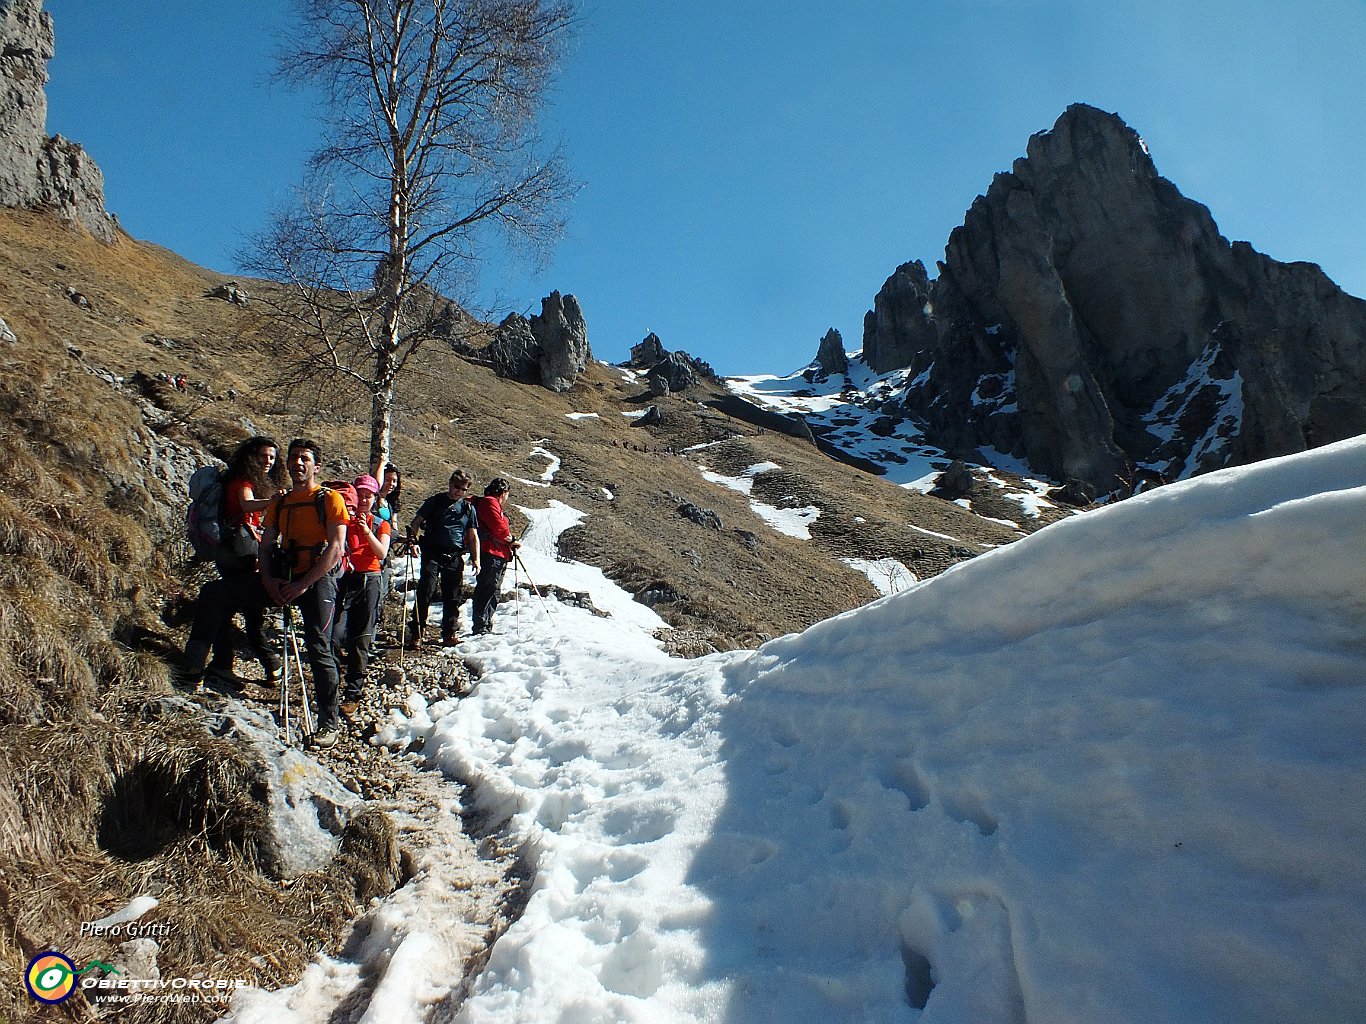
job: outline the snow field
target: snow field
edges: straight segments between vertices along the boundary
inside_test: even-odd
[[[1201,477],[1063,521],[896,594],[751,651],[682,662],[667,660],[651,637],[658,620],[590,569],[555,559],[555,538],[583,514],[559,503],[532,512],[523,555],[538,582],[588,590],[611,618],[528,597],[503,605],[497,635],[469,640],[460,651],[481,673],[472,695],[428,707],[418,698],[392,716],[384,741],[422,740],[434,766],[473,785],[474,798],[524,840],[535,878],[527,910],[497,943],[459,1022],[773,1021],[1039,1022],[1354,1021],[1366,1019],[1366,750],[1366,529],[1366,437],[1297,456]],[[380,935],[365,962],[389,964],[384,995],[401,1009],[424,1005],[421,974]],[[420,914],[417,906],[393,902],[398,919]]]

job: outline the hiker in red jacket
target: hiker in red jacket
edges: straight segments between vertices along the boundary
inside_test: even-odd
[[[503,510],[503,504],[510,489],[508,482],[500,477],[492,480],[484,489],[484,496],[476,500],[475,506],[482,557],[482,565],[476,580],[473,598],[473,634],[478,635],[491,633],[493,616],[498,604],[505,570],[508,562],[513,560],[520,545],[512,533],[509,522]]]
[[[350,718],[361,698],[363,686],[370,662],[380,595],[381,568],[390,546],[391,528],[389,522],[374,515],[373,504],[381,486],[373,476],[366,474],[356,478],[353,485],[357,495],[357,510],[347,528],[347,567],[338,585],[333,633],[334,655],[346,676],[340,705],[343,715]]]

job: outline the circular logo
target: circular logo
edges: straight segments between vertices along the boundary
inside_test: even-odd
[[[51,951],[36,956],[30,961],[26,974],[26,985],[31,996],[38,1001],[50,1004],[61,1003],[73,993],[76,982],[76,969],[74,963],[62,953]]]

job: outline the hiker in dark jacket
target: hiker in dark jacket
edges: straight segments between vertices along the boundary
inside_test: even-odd
[[[510,486],[506,480],[500,477],[491,481],[475,504],[482,557],[482,567],[479,571],[474,591],[472,616],[474,635],[492,633],[493,617],[499,601],[506,566],[515,556],[520,544],[514,536],[503,508]]]
[[[459,612],[463,599],[463,558],[468,553],[473,569],[478,572],[480,563],[475,511],[466,496],[473,481],[459,469],[453,472],[446,492],[432,495],[421,505],[408,530],[408,543],[421,549],[421,568],[409,643],[411,649],[420,649],[432,598],[439,585],[442,605],[442,641],[445,646],[458,645]],[[415,540],[421,529],[420,544]]]
[[[203,679],[211,649],[235,610],[297,604],[302,614],[305,644],[313,674],[319,726],[311,741],[317,747],[331,747],[337,742],[339,673],[332,647],[332,630],[339,567],[344,553],[348,514],[341,494],[323,489],[316,479],[321,450],[313,440],[297,439],[290,443],[286,461],[292,484],[290,491],[275,497],[265,515],[259,571],[256,575],[227,577],[203,586],[181,665],[181,678],[197,686]]]
[[[240,443],[228,461],[223,488],[221,512],[221,541],[214,562],[222,578],[257,574],[259,547],[263,534],[263,515],[275,494],[288,489],[288,477],[282,461],[278,460],[278,445],[271,437],[257,436]],[[281,677],[280,663],[271,638],[266,635],[264,609],[243,607],[241,611],[247,641],[263,668],[267,685],[277,685]],[[239,690],[243,683],[233,672],[235,649],[233,630],[228,628],[213,646],[213,656],[206,674],[213,676],[216,683]]]

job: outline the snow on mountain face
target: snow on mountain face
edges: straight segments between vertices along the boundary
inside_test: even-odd
[[[912,380],[908,370],[896,370],[879,375],[870,370],[859,353],[853,353],[845,373],[818,376],[815,365],[786,376],[758,375],[725,378],[724,383],[731,391],[754,404],[784,414],[801,416],[814,435],[854,460],[875,468],[891,483],[928,493],[936,484],[941,469],[954,459],[942,449],[929,443],[918,425],[899,408],[906,392],[919,386],[931,367]],[[1034,517],[1046,483],[1025,478],[1023,490],[987,473],[984,477],[1005,492],[1003,496],[1021,503],[1024,516]],[[1029,468],[1008,456],[989,452],[995,467],[1029,478]],[[1009,393],[1007,380],[991,399],[982,397],[983,404],[1002,401]]]
[[[1167,480],[1187,479],[1196,473],[1227,464],[1231,455],[1233,443],[1242,432],[1244,412],[1242,375],[1230,367],[1219,341],[1211,339],[1184,379],[1172,386],[1154,405],[1143,421],[1144,428],[1161,442],[1153,457],[1141,466]]]
[[[392,719],[389,741],[423,740],[433,763],[474,784],[476,796],[524,837],[537,878],[525,915],[500,938],[458,1021],[1037,1021],[1136,1022],[1346,1020],[1366,1019],[1366,817],[1366,688],[1366,562],[1359,557],[1366,518],[1366,437],[1302,455],[1204,476],[1061,522],[895,595],[759,648],[680,664],[663,658],[647,627],[522,601],[503,635],[466,643],[483,676],[470,698]],[[548,549],[532,564],[539,580],[558,583]]]

